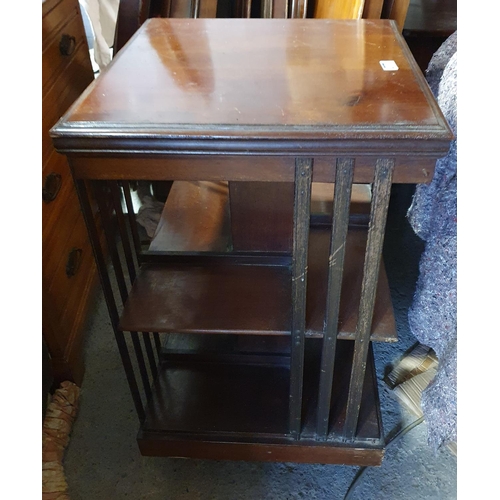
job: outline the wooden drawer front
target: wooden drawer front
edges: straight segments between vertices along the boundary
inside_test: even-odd
[[[57,8],[51,11],[57,13],[61,10],[69,10],[63,24],[58,26],[58,30],[51,33],[50,39],[44,40],[42,48],[42,92],[44,93],[58,76],[76,55],[78,51],[82,49],[88,53],[88,47],[78,2],[74,1],[63,1]],[[46,18],[43,21],[43,31],[45,35]]]
[[[87,66],[90,64],[88,52],[82,49],[77,53],[64,73],[61,75],[43,98],[42,103],[42,165],[46,162],[51,153],[53,147],[49,132],[50,129],[93,80],[93,75],[91,71]]]
[[[71,197],[71,202],[75,204],[74,188],[73,181],[67,163],[66,157],[54,151],[51,155],[42,172],[42,222],[43,234],[45,235],[50,228],[54,227],[65,208],[68,204],[68,201]]]
[[[59,344],[67,345],[75,330],[74,326],[77,319],[79,309],[87,304],[89,288],[95,277],[94,267],[95,267],[91,248],[82,219],[79,219],[66,243],[63,256],[53,275],[51,285],[45,288],[46,292],[43,299],[54,324],[59,328]],[[68,275],[68,263],[71,252],[78,252],[79,258],[79,266],[71,276]]]
[[[62,330],[69,333],[69,338],[73,339],[77,330],[82,324],[88,310],[89,302],[92,297],[91,292],[97,283],[97,275],[95,262],[90,244],[88,244],[83,248],[81,268],[78,278],[73,285],[67,298],[65,309],[60,318],[59,323]],[[74,345],[72,339],[71,345]]]
[[[82,22],[80,17],[75,17],[69,25],[63,29],[59,36],[55,38],[42,57],[42,93],[46,92],[53,83],[77,55],[81,50],[90,58],[86,41],[85,33],[80,31]],[[67,49],[70,53],[64,55],[61,51],[64,44],[68,45]]]
[[[66,304],[70,295],[73,291],[74,287],[81,287],[81,283],[88,271],[88,266],[85,270],[85,265],[89,265],[90,260],[88,254],[92,253],[82,218],[78,218],[75,222],[73,230],[64,240],[64,244],[60,250],[56,259],[57,264],[51,274],[44,266],[43,273],[43,282],[45,290],[48,290],[48,294],[44,299],[58,307],[58,317],[62,316],[64,309],[60,304]],[[76,262],[76,266],[71,265]]]
[[[43,272],[45,279],[50,279],[61,260],[66,258],[70,236],[77,224],[83,225],[83,217],[81,213],[76,193],[73,191],[62,208],[55,216],[52,223],[42,228],[43,240],[42,256],[43,266]]]
[[[48,44],[75,15],[80,15],[78,0],[44,0],[42,4],[42,53]]]

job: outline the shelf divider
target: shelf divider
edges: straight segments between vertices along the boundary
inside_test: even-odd
[[[345,251],[349,219],[349,213],[354,167],[354,159],[338,159],[336,166],[336,180],[332,216],[333,224],[331,234],[330,250],[328,260],[328,288],[326,298],[326,312],[324,328],[319,389],[317,426],[317,433],[320,439],[326,439],[328,430],[331,394],[338,329],[340,303]]]

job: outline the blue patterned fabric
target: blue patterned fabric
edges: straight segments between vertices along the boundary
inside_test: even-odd
[[[408,215],[409,221],[417,235],[426,242],[419,266],[419,276],[413,301],[408,317],[411,330],[419,342],[432,348],[438,356],[439,364],[437,375],[423,393],[421,406],[427,423],[429,444],[436,450],[446,443],[457,441],[457,140],[457,32],[449,37],[432,58],[426,73],[427,81],[455,135],[447,156],[437,161],[434,178],[429,185],[418,185]]]

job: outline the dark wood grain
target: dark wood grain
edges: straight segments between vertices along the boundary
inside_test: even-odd
[[[260,444],[239,442],[229,439],[225,442],[221,442],[199,439],[195,441],[184,438],[180,435],[172,437],[140,430],[138,437],[138,443],[142,456],[148,456],[181,457],[199,459],[226,460],[266,462],[291,462],[321,464],[334,464],[358,466],[380,466],[384,455],[383,449],[367,445],[351,447],[343,445],[322,446],[313,441],[303,442],[294,445],[290,444]]]
[[[204,265],[147,264],[142,266],[141,272],[133,287],[121,319],[120,328],[127,331],[138,331],[204,333],[276,334],[285,335],[284,328],[289,330],[290,314],[290,271],[285,267],[268,266],[212,265],[208,267]]]
[[[350,386],[345,429],[345,435],[347,439],[353,439],[356,432],[359,416],[367,358],[370,340],[370,335],[375,303],[375,291],[377,286],[378,272],[382,256],[382,251],[387,213],[389,204],[391,183],[394,164],[392,160],[380,159],[376,169],[367,245],[363,273],[363,281],[360,296],[359,315],[356,330],[356,335],[353,365],[350,382]]]
[[[291,291],[286,263],[280,256],[274,261],[261,255],[249,260],[244,256],[231,258],[229,254],[213,258],[208,255],[179,256],[178,260],[167,260],[161,253],[155,263],[144,264],[131,291],[121,319],[121,329],[128,331],[211,333],[234,331],[241,333],[289,335],[291,326],[289,300]],[[328,263],[330,232],[322,226],[310,229],[306,321],[306,337],[322,337],[325,317],[326,297],[328,287]],[[347,237],[339,316],[338,337],[345,339],[354,339],[359,309],[359,295],[361,291],[363,262],[366,245],[366,230],[362,228],[351,228]],[[377,286],[375,307],[371,328],[371,340],[396,342],[397,334],[386,273],[382,261]],[[253,273],[251,267],[238,265],[243,260],[258,266]],[[261,267],[268,259],[271,266]],[[256,313],[265,314],[262,318],[254,317]]]
[[[261,182],[229,182],[230,194],[231,233],[234,250],[281,252],[291,252],[292,248],[293,214],[293,202],[294,188],[293,183]]]
[[[313,162],[312,159],[302,159],[296,159],[295,170],[293,232],[292,252],[291,297],[292,308],[291,319],[291,347],[290,376],[289,419],[290,431],[295,440],[300,437],[303,382],[306,317],[306,301],[308,262],[308,250]]]
[[[336,346],[337,341],[344,260],[347,233],[348,229],[350,204],[354,166],[354,159],[338,160],[336,179],[334,201],[332,217],[333,223],[328,264],[328,290],[326,296],[326,312],[325,316],[321,362],[318,403],[317,431],[319,438],[326,438],[328,430],[331,394]]]
[[[149,180],[183,180],[198,181],[203,180],[216,182],[225,181],[293,182],[294,159],[282,146],[281,155],[278,149],[275,156],[261,155],[250,156],[238,155],[218,155],[215,150],[211,154],[201,155],[194,155],[187,151],[185,156],[168,156],[159,151],[148,151],[152,155],[140,154],[129,156],[118,154],[107,159],[97,156],[73,157],[73,166],[75,173],[79,178],[132,180],[136,179]],[[393,178],[394,183],[427,183],[431,181],[435,165],[435,157],[407,152],[415,141],[401,141],[396,145],[390,145],[391,150],[398,159]],[[356,165],[354,176],[354,183],[372,183],[376,159],[362,153],[365,146],[340,141],[330,145],[332,149],[338,149],[343,153],[338,156],[346,156],[350,147],[351,157],[356,154]],[[316,151],[313,182],[335,182],[335,157],[320,154]]]
[[[163,250],[176,251],[204,251],[221,252],[228,251],[231,245],[228,194],[228,187],[226,182],[200,182],[175,181],[172,186],[154,236],[149,247],[149,251],[159,251]]]

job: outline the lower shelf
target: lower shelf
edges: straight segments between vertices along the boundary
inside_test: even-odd
[[[317,440],[315,434],[317,394],[319,379],[319,359],[321,343],[318,339],[308,339],[306,343],[303,402],[303,425],[300,440],[293,440],[288,433],[288,408],[290,371],[287,362],[267,362],[250,355],[246,364],[211,360],[209,356],[192,360],[187,355],[183,361],[177,356],[165,358],[146,411],[146,418],[137,437],[142,455],[214,459],[283,461],[361,465],[379,465],[382,460],[384,443],[373,357],[371,349],[366,373],[360,417],[355,440],[346,444],[342,438],[353,347],[353,342],[338,341],[329,432],[327,440]]]

